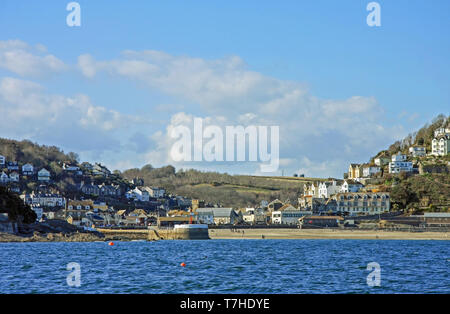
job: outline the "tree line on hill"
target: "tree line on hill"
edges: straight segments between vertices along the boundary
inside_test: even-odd
[[[80,159],[77,154],[73,152],[65,153],[59,148],[55,146],[40,145],[27,140],[20,141],[8,139],[0,138],[0,155],[3,155],[7,161],[16,161],[23,164],[30,163],[37,168],[49,167],[50,163],[55,163],[67,161],[72,162],[76,162]]]

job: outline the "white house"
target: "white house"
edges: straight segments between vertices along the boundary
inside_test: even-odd
[[[398,154],[394,155],[391,156],[391,161],[394,162],[402,162],[407,161],[407,156],[403,154],[402,154],[399,152]]]
[[[32,175],[34,174],[34,168],[32,164],[28,163],[22,166],[22,175],[27,175],[25,176]]]
[[[242,215],[243,220],[245,223],[253,225],[255,222],[255,209],[253,208],[246,208]]]
[[[432,155],[439,156],[444,156],[450,153],[450,135],[444,134],[446,135],[441,135],[437,137],[435,137],[432,141]]]
[[[2,172],[0,176],[0,183],[5,183],[9,182],[9,176],[4,172]]]
[[[50,181],[50,172],[44,168],[42,168],[38,173],[38,180],[41,181]]]
[[[319,185],[315,183],[313,183],[309,186],[305,184],[304,183],[303,193],[304,191],[304,196],[310,196],[319,197]]]
[[[409,149],[409,153],[410,153],[412,157],[422,157],[426,155],[426,148],[421,146],[411,146]]]
[[[4,166],[6,162],[6,160],[4,156],[2,155],[0,155],[0,166]]]
[[[126,196],[128,199],[132,199],[143,202],[148,202],[149,200],[149,193],[144,189],[139,189],[137,186],[136,188],[127,192],[126,191]]]
[[[359,182],[350,180],[345,180],[343,184],[342,185],[341,191],[342,193],[357,192],[363,187],[365,186]]]
[[[197,222],[201,224],[205,224],[212,225],[214,224],[214,214],[211,208],[198,208],[195,212],[197,215]]]
[[[233,224],[240,222],[240,218],[242,217],[231,208],[211,208],[209,209],[213,211],[214,218],[214,222],[216,225]]]
[[[379,214],[390,211],[390,197],[389,193],[382,192],[374,193],[363,193],[343,193],[335,195],[334,198],[336,201],[337,208],[335,209],[339,212],[346,212],[350,214],[350,216],[359,215],[370,215]]]
[[[337,184],[337,183],[334,179],[333,181],[323,182],[319,183],[318,189],[318,193],[320,198],[328,198],[332,195],[340,192],[342,188],[342,186]]]
[[[402,161],[394,161],[389,163],[389,173],[411,172],[413,171],[413,167],[412,162]]]
[[[274,224],[278,224],[295,225],[298,223],[298,219],[305,216],[309,215],[313,215],[311,211],[304,211],[293,209],[294,210],[291,209],[287,210],[281,210],[272,212],[272,223]]]
[[[64,162],[63,165],[63,170],[68,171],[73,171],[71,172],[79,171],[80,169],[77,165]]]
[[[149,194],[150,197],[155,198],[163,198],[165,194],[165,189],[156,187],[145,187],[145,189]]]
[[[363,177],[366,178],[372,177],[374,175],[380,172],[381,172],[381,168],[378,166],[363,166]]]
[[[376,165],[382,167],[382,166],[387,165],[390,161],[390,159],[386,157],[378,157],[374,159],[375,166]]]
[[[19,174],[16,172],[11,172],[9,176],[10,182],[19,182]]]
[[[408,162],[407,160],[407,156],[399,152],[398,154],[394,155],[392,155],[391,160],[392,160],[389,164],[389,173],[411,172],[413,171],[413,167],[412,162]]]
[[[24,194],[20,195],[20,198],[27,204],[32,205],[36,205],[48,207],[65,207],[66,202],[64,197],[59,194],[37,194],[33,193],[31,194]]]

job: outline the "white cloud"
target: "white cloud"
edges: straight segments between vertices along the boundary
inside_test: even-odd
[[[365,162],[371,156],[404,133],[402,127],[386,125],[383,107],[379,105],[375,97],[352,96],[343,100],[321,99],[311,94],[304,85],[296,82],[277,79],[249,70],[243,60],[236,56],[212,60],[182,56],[174,56],[160,51],[125,51],[119,59],[104,61],[96,61],[89,55],[80,56],[78,66],[87,77],[93,77],[100,71],[105,71],[111,75],[131,79],[163,93],[174,96],[194,105],[190,108],[184,106],[185,113],[174,114],[164,134],[156,135],[157,148],[148,154],[149,159],[156,159],[162,163],[171,161],[167,159],[171,141],[168,136],[172,127],[181,123],[190,124],[194,116],[186,113],[199,111],[195,104],[200,105],[203,112],[202,116],[207,122],[221,126],[225,123],[232,125],[280,125],[280,154],[282,165],[292,169],[306,163],[310,167],[309,174],[319,175],[340,176],[345,170],[345,164],[351,162]]]
[[[145,118],[127,115],[99,106],[93,105],[87,95],[76,95],[72,97],[57,95],[47,94],[42,86],[34,82],[7,77],[0,78],[0,115],[2,119],[0,130],[2,136],[14,138],[25,138],[70,148],[72,150],[97,152],[99,154],[107,150],[114,151],[120,150],[122,144],[120,135],[121,131],[128,129],[131,124],[145,122]]]
[[[0,114],[7,120],[0,128],[4,134],[12,134],[17,137],[52,140],[57,144],[71,139],[80,149],[96,151],[124,148],[139,151],[140,155],[133,157],[142,162],[163,165],[171,162],[169,152],[174,141],[169,135],[174,126],[192,123],[194,117],[203,117],[205,123],[224,127],[228,125],[276,125],[280,127],[280,150],[281,166],[291,171],[302,170],[309,175],[340,176],[345,169],[348,162],[362,162],[405,133],[401,127],[389,125],[385,122],[384,110],[374,97],[351,96],[346,99],[323,99],[311,94],[304,84],[275,78],[250,70],[240,57],[234,56],[217,59],[205,59],[186,56],[177,56],[158,51],[137,51],[127,50],[118,58],[111,60],[97,60],[88,54],[78,56],[78,68],[85,77],[93,78],[100,72],[135,81],[142,87],[173,97],[174,104],[169,100],[167,105],[148,109],[172,115],[165,130],[153,131],[153,135],[132,125],[142,126],[149,121],[146,117],[125,115],[104,106],[94,106],[86,95],[78,95],[70,97],[46,94],[44,88],[35,82],[6,78],[0,80]],[[68,67],[59,59],[48,53],[43,45],[31,46],[21,41],[0,41],[0,67],[22,76],[36,77],[62,71]],[[245,165],[238,169],[250,169],[247,173],[257,171],[257,166]],[[116,160],[115,164],[120,165],[130,164]],[[190,167],[191,163],[177,166]],[[210,163],[198,167],[209,167]]]
[[[50,54],[46,54],[46,47],[40,44],[36,45],[36,47],[32,47],[26,43],[19,40],[9,40],[5,41],[0,41],[0,67],[19,75],[25,77],[29,76],[34,77],[46,76],[52,73],[60,72],[66,69],[67,67],[61,60]]]

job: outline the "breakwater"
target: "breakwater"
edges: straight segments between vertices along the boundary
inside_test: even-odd
[[[177,226],[174,228],[168,228],[166,229],[162,228],[140,229],[96,229],[110,239],[123,240],[147,240],[151,241],[164,240],[200,240],[209,239],[209,235],[207,226],[199,225],[186,225],[182,226]]]

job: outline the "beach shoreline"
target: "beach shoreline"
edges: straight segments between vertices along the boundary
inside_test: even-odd
[[[391,231],[375,230],[362,230],[358,229],[354,230],[328,229],[238,229],[236,232],[231,229],[210,229],[209,234],[211,239],[350,239],[395,240],[450,240],[450,232],[428,232]]]
[[[277,239],[281,240],[310,239],[359,240],[450,240],[450,232],[432,232],[428,231],[422,232],[396,231],[370,230],[312,229],[259,229],[209,229],[209,235],[210,239],[222,240],[229,239]],[[40,235],[26,236],[17,235],[6,233],[0,233],[0,243],[15,242],[80,242],[117,241],[149,240],[148,232],[141,230],[138,232],[122,232],[115,234],[110,234],[106,233],[103,237],[90,233],[58,234],[53,233]]]

